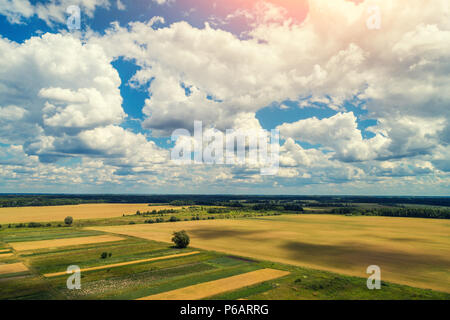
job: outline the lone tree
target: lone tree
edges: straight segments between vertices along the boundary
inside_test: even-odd
[[[71,226],[73,222],[73,218],[71,216],[67,216],[64,220],[64,222],[65,224],[70,226],[70,224]]]
[[[190,239],[186,231],[182,230],[182,231],[175,232],[173,233],[172,242],[174,242],[177,248],[185,248],[189,245]]]

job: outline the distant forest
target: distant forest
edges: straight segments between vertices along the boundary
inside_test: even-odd
[[[234,207],[241,207],[243,203],[261,204],[261,209],[266,205],[287,205],[292,204],[311,207],[351,207],[355,204],[360,203],[388,205],[396,206],[402,204],[407,204],[437,206],[443,206],[450,207],[450,197],[380,197],[358,196],[290,196],[276,195],[272,196],[262,195],[128,195],[94,194],[90,195],[62,194],[0,194],[0,207],[39,206],[70,205],[88,203],[139,203],[160,204],[160,203],[184,206],[195,205],[216,205]]]

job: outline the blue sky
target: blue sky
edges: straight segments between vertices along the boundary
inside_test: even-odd
[[[449,85],[445,72],[449,56],[444,40],[450,33],[448,24],[441,13],[446,1],[439,1],[434,8],[426,7],[417,0],[409,16],[402,14],[400,5],[389,6],[387,0],[379,1],[380,16],[374,17],[367,14],[368,1],[356,2],[341,0],[329,4],[325,1],[257,0],[253,1],[153,0],[81,0],[17,1],[7,0],[0,8],[0,54],[2,58],[0,77],[0,192],[131,193],[207,193],[449,195]],[[171,151],[192,144],[187,137],[172,141],[171,134],[176,129],[192,130],[195,121],[202,121],[205,131],[234,129],[249,134],[277,129],[280,133],[278,171],[270,176],[261,175],[261,164],[193,164],[180,166],[173,162]],[[81,30],[68,31],[66,8],[74,3],[81,11]],[[391,17],[406,23],[393,23]]]

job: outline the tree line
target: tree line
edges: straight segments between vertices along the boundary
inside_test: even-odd
[[[369,216],[380,216],[403,217],[427,218],[442,219],[450,219],[450,210],[446,208],[434,208],[430,207],[424,208],[407,208],[403,207],[391,208],[367,208],[348,207],[344,208],[336,208],[331,211],[334,214],[359,214]]]

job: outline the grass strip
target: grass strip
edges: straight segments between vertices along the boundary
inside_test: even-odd
[[[195,251],[193,252],[183,253],[181,254],[169,255],[151,258],[139,260],[125,262],[113,264],[94,267],[81,269],[81,272],[91,271],[105,269],[136,264],[153,261],[182,257],[196,254],[200,253],[199,251]],[[68,274],[64,271],[60,272],[44,274],[45,277],[54,277]]]

